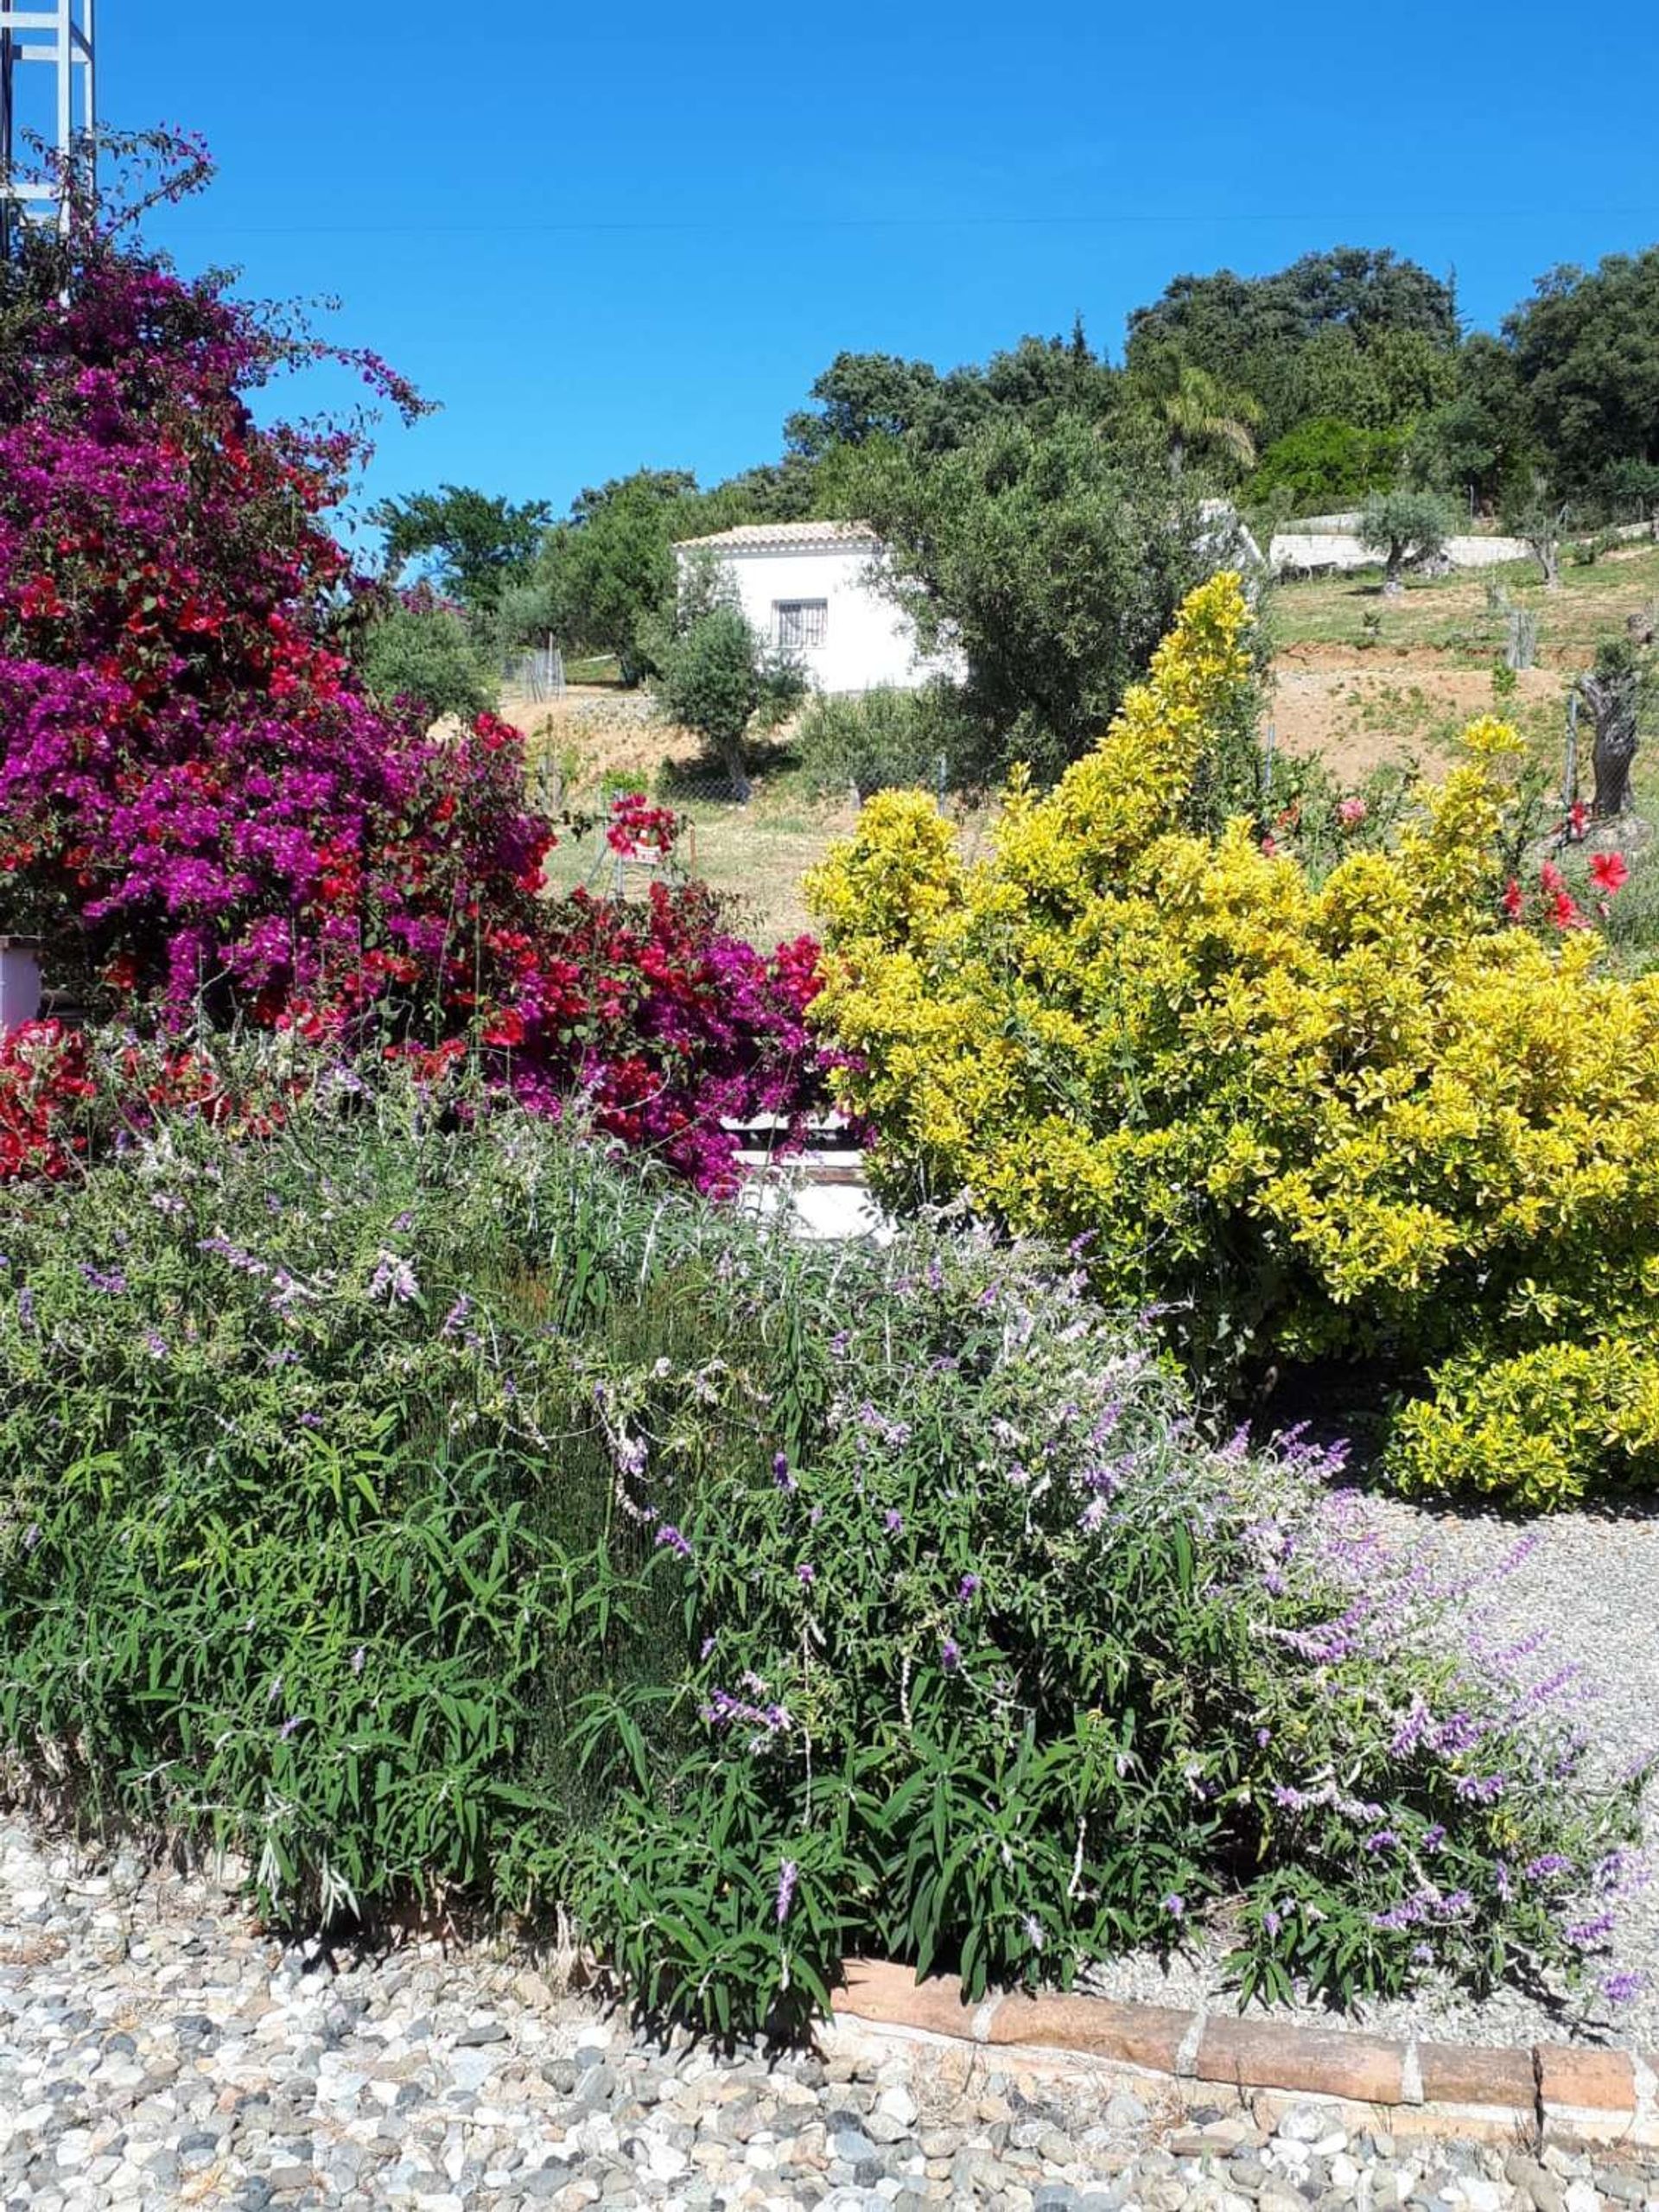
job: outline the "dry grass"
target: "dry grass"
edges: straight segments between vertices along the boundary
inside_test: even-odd
[[[550,707],[509,698],[503,710],[527,734],[532,779],[540,779],[547,796],[575,810],[601,809],[619,789],[641,789],[683,812],[690,824],[680,855],[689,869],[730,901],[734,926],[768,948],[810,928],[801,880],[856,819],[851,801],[822,801],[805,796],[784,734],[758,762],[753,795],[744,806],[731,801],[721,774],[702,760],[695,736],[651,715],[648,701],[612,687],[582,686]],[[613,888],[619,880],[616,860],[598,832],[563,842],[551,858],[549,880],[554,887]],[[620,880],[630,893],[642,888],[649,871],[630,866]]]

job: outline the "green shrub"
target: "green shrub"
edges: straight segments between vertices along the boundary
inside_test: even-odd
[[[1573,1898],[1611,1878],[1629,1807],[1580,1788],[1578,1756],[1523,1689],[1461,1657],[1420,1570],[1388,1562],[1325,1496],[1318,1454],[1209,1449],[1140,1330],[1093,1309],[1070,1268],[950,1226],[918,1224],[885,1246],[805,1246],[616,1162],[575,1132],[475,1100],[295,1074],[287,1119],[263,1141],[234,1143],[204,1119],[174,1118],[76,1184],[9,1195],[0,1282],[0,1736],[16,1760],[92,1820],[122,1820],[246,1853],[261,1897],[291,1919],[384,1905],[411,1889],[503,1909],[566,1904],[639,1998],[725,2031],[822,2006],[844,1955],[875,1948],[987,1982],[1069,1979],[1082,1961],[1222,1915],[1245,1989],[1397,1990],[1432,1961],[1479,1985],[1524,1961],[1570,1970],[1600,1943]]]
[[[1337,505],[1391,487],[1399,472],[1407,434],[1398,429],[1369,429],[1332,416],[1317,416],[1302,423],[1269,445],[1247,487],[1247,503],[1267,506],[1281,501],[1291,516],[1327,512]]]
[[[374,696],[389,704],[402,696],[415,700],[431,721],[449,714],[469,719],[498,705],[499,690],[484,656],[474,644],[464,617],[455,609],[429,599],[423,603],[397,604],[368,628],[356,655],[364,681]]]
[[[810,790],[819,794],[855,791],[861,799],[881,789],[910,787],[938,790],[958,788],[970,773],[972,748],[952,686],[931,683],[912,692],[882,687],[855,696],[816,696],[805,707],[795,738]]]

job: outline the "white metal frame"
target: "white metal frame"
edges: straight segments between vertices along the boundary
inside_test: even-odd
[[[49,110],[53,126],[39,132],[63,167],[79,140],[90,140],[95,130],[97,111],[94,47],[94,0],[0,0],[0,243],[6,243],[14,219],[66,227],[70,212],[60,179],[16,177],[13,172],[18,152],[17,72],[25,65],[43,65],[55,71],[55,99]]]

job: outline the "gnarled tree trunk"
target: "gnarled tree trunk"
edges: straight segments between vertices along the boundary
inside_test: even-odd
[[[1629,810],[1632,804],[1630,787],[1631,769],[1637,747],[1638,678],[1633,671],[1581,677],[1580,688],[1594,720],[1592,817],[1610,819]]]

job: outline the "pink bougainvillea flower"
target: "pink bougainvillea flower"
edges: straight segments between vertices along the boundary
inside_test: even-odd
[[[713,1192],[736,1187],[736,1123],[772,1114],[796,1132],[821,1096],[822,1060],[804,1015],[817,986],[817,949],[807,939],[766,955],[731,933],[706,887],[657,880],[645,899],[543,895],[554,829],[527,801],[520,734],[494,715],[435,734],[416,710],[374,699],[333,644],[344,601],[372,594],[321,518],[343,496],[362,450],[353,433],[271,423],[249,404],[282,368],[317,361],[327,349],[227,294],[222,280],[182,280],[118,233],[79,238],[73,291],[18,278],[0,352],[0,917],[60,944],[101,981],[111,1008],[143,1032],[242,1023],[403,1059],[419,1081],[437,1081],[477,1038],[487,1076],[550,1116],[579,1096],[603,1134],[650,1151]],[[68,1110],[79,1077],[66,1045],[61,1080],[38,1087],[26,1068],[0,1058],[0,1177],[66,1173]],[[679,817],[634,792],[615,801],[603,830],[619,853],[667,858]],[[349,363],[406,413],[414,397],[372,356]]]
[[[1369,812],[1367,802],[1361,797],[1351,796],[1341,800],[1338,810],[1339,822],[1344,829],[1356,829],[1367,819]]]

